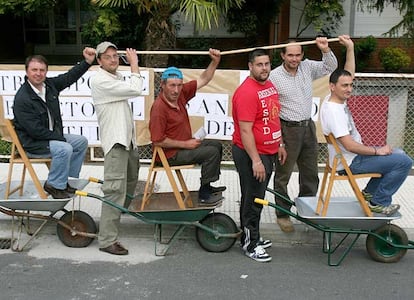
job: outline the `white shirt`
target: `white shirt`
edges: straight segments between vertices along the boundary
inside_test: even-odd
[[[329,101],[330,95],[328,95],[323,102],[322,107],[320,113],[320,118],[322,129],[324,135],[328,135],[332,133],[336,139],[347,135],[351,135],[352,139],[357,142],[361,144],[361,137],[356,127],[353,119],[348,107],[346,103],[341,104]],[[338,139],[338,144],[348,165],[352,164],[352,161],[357,154],[347,151],[340,142]],[[336,154],[334,149],[332,145],[328,144],[330,166],[332,166],[333,159]],[[343,165],[339,162],[338,166],[338,170],[343,170]]]
[[[287,121],[301,121],[311,119],[313,98],[312,91],[312,82],[315,80],[331,73],[337,68],[337,60],[333,52],[329,51],[328,53],[323,53],[321,61],[310,60],[306,59],[300,62],[296,73],[294,76],[286,70],[283,65],[280,66],[271,71],[269,77],[270,81],[274,84],[278,91],[279,95],[279,100],[281,104],[280,118]]]
[[[139,96],[142,92],[143,80],[139,74],[131,73],[131,78],[129,82],[124,81],[121,72],[115,75],[108,72],[100,67],[96,74],[92,77],[90,82],[92,95],[97,115],[100,131],[100,137],[104,154],[107,154],[116,143],[122,144],[128,149],[131,144],[136,148],[136,143],[134,126],[134,122],[131,109],[127,99]]]

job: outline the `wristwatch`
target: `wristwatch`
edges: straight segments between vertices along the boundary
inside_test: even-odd
[[[285,144],[284,143],[280,143],[279,146],[281,148],[285,148]]]

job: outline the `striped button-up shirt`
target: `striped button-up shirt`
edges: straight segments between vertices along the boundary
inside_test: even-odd
[[[138,74],[132,73],[129,82],[124,81],[121,73],[112,74],[99,67],[97,72],[91,79],[91,90],[100,129],[100,137],[105,156],[110,151],[113,146],[118,143],[125,146],[128,150],[130,145],[136,146],[134,124],[132,113],[128,100],[130,98],[136,97],[141,94],[143,85],[143,78]]]
[[[310,60],[306,59],[299,64],[296,74],[293,75],[286,71],[283,64],[271,71],[269,78],[279,92],[279,100],[281,104],[280,118],[287,121],[300,121],[310,119],[312,110],[312,82],[317,79],[333,72],[338,66],[337,60],[333,52],[329,51],[328,53],[323,53],[321,61]]]

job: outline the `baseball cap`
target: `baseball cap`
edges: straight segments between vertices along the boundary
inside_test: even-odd
[[[97,57],[101,54],[105,52],[109,47],[114,47],[112,48],[118,49],[115,44],[112,43],[107,41],[105,41],[97,45],[96,50],[96,55]]]
[[[183,79],[183,75],[181,71],[178,68],[174,67],[168,67],[162,74],[161,78],[164,80],[166,80],[170,78],[174,78]]]

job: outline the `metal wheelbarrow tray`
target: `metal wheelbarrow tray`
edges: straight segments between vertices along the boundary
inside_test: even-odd
[[[46,224],[51,221],[57,223],[57,235],[61,241],[66,241],[66,245],[72,247],[85,247],[89,245],[96,236],[97,228],[93,219],[86,213],[80,210],[68,210],[64,208],[74,198],[60,199],[54,199],[50,198],[46,199],[32,198],[13,198],[0,200],[0,212],[12,216],[11,250],[16,251],[23,251],[26,247],[39,233]],[[78,188],[83,188],[88,184],[89,180],[80,179],[70,181],[71,186]],[[31,227],[31,219],[36,219],[41,220],[41,224],[33,229]],[[22,243],[22,234],[24,228],[30,237]],[[61,217],[55,216],[60,212],[64,212]]]
[[[368,253],[373,260],[386,263],[397,262],[405,255],[408,249],[414,249],[414,242],[409,240],[404,230],[395,224],[391,224],[392,221],[401,218],[399,211],[391,216],[387,216],[380,214],[374,214],[373,218],[365,216],[357,200],[351,197],[331,197],[330,204],[326,216],[322,217],[315,213],[318,199],[317,197],[297,197],[294,202],[286,198],[269,188],[266,190],[282,198],[287,202],[296,207],[297,213],[294,213],[278,205],[265,200],[257,199],[255,201],[264,205],[268,205],[283,212],[307,225],[323,232],[323,252],[328,254],[328,264],[331,266],[338,266],[348,254],[361,235],[367,235],[366,242],[366,248]],[[338,254],[335,262],[333,257],[338,249],[342,249],[342,253]],[[341,239],[337,242],[333,242],[334,235],[340,235]]]
[[[233,246],[240,234],[240,231],[232,218],[223,213],[214,212],[215,208],[221,204],[209,206],[197,206],[180,209],[176,204],[173,192],[155,193],[151,196],[151,200],[146,210],[140,210],[142,199],[133,199],[128,209],[108,200],[101,196],[83,191],[77,191],[77,195],[95,198],[119,210],[123,213],[130,215],[145,223],[154,224],[154,233],[155,255],[160,256],[164,256],[186,227],[195,227],[195,232],[197,241],[202,248],[210,252],[222,252],[226,251]],[[163,225],[174,225],[173,233],[167,238],[163,237]],[[197,193],[191,192],[194,199]],[[220,193],[219,197],[222,198]]]

